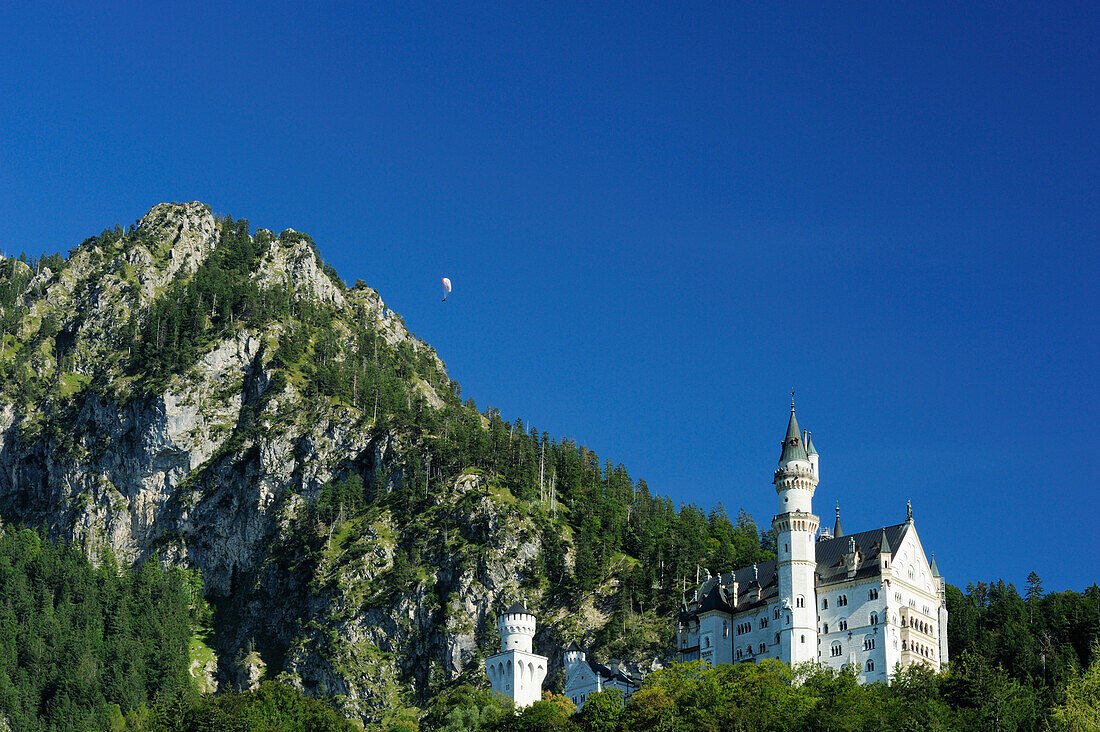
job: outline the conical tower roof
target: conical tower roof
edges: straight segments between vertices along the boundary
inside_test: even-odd
[[[515,614],[530,614],[526,609],[521,602],[517,600],[502,614],[508,615]]]
[[[935,561],[934,554],[931,555],[930,567],[933,577],[939,578],[941,576]]]
[[[816,455],[818,454],[812,442],[812,438],[811,434],[807,430],[805,440],[805,445],[806,451],[808,456]]]
[[[844,533],[841,525],[839,504],[837,501],[836,508],[836,516],[835,523],[833,531],[833,537],[836,538],[843,537]]]
[[[880,542],[880,553],[886,554],[887,553],[892,553],[892,550],[886,535],[885,529],[883,527]]]
[[[782,444],[782,452],[779,461],[779,465],[784,465],[794,460],[808,460],[808,458],[805,447],[802,442],[801,434],[796,417],[793,401],[792,401],[790,418],[785,439]]]

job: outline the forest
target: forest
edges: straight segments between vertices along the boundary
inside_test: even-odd
[[[0,271],[0,385],[10,402],[28,411],[73,410],[92,392],[123,400],[143,398],[188,371],[210,346],[243,328],[277,328],[278,345],[267,362],[271,384],[299,386],[304,410],[318,403],[346,405],[356,411],[359,429],[402,435],[405,446],[398,475],[376,480],[349,461],[294,518],[275,552],[309,587],[324,555],[343,550],[346,533],[385,512],[399,528],[387,588],[430,582],[440,556],[486,540],[454,530],[438,497],[461,476],[484,477],[486,495],[527,516],[537,528],[542,552],[524,571],[525,587],[555,606],[577,609],[599,589],[615,586],[614,606],[588,647],[598,658],[668,656],[674,615],[700,570],[743,566],[774,557],[774,538],[743,511],[674,504],[617,464],[566,438],[556,438],[463,397],[429,346],[388,342],[354,297],[345,310],[304,299],[282,286],[261,288],[248,276],[272,241],[309,244],[322,271],[342,290],[344,286],[304,233],[251,231],[247,220],[219,221],[220,243],[194,274],[175,281],[146,308],[135,309],[116,331],[115,358],[90,379],[66,381],[71,345],[62,335],[78,329],[79,313],[65,319],[47,313],[30,338],[19,337],[24,295],[36,271],[65,269],[64,256],[6,261]],[[1010,582],[947,588],[952,663],[943,675],[908,669],[890,686],[856,684],[853,674],[767,664],[714,668],[674,665],[653,673],[629,703],[610,695],[593,697],[579,714],[556,696],[516,714],[486,694],[487,679],[475,667],[430,699],[395,710],[377,730],[507,730],[944,729],[1087,729],[1100,705],[1100,586],[1078,592],[1045,593],[1038,574],[1031,575],[1023,597]],[[212,621],[197,571],[164,567],[155,556],[131,566],[104,555],[93,564],[78,547],[51,541],[43,532],[5,524],[0,541],[0,707],[10,728],[24,730],[337,730],[354,728],[329,703],[272,679],[245,693],[199,694],[190,672],[189,647]],[[161,252],[139,227],[113,228],[83,243],[108,259],[139,242]],[[230,455],[265,429],[263,396],[246,405],[221,453]],[[427,594],[443,616],[447,598]],[[440,397],[430,406],[421,384]]]

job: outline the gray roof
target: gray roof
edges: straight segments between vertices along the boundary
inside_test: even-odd
[[[805,444],[807,455],[816,455],[818,454],[812,442],[812,438],[811,434],[807,430],[805,440]]]
[[[880,552],[884,554],[888,553],[892,553],[891,546],[886,535],[885,528],[882,531],[882,535],[880,541]]]
[[[523,605],[522,603],[517,600],[502,614],[530,614]]]
[[[910,524],[905,523],[835,538],[822,539],[814,544],[817,562],[817,587],[878,576],[881,572],[880,553],[885,539],[886,546],[899,546]],[[774,560],[720,574],[703,582],[698,589],[697,599],[688,604],[681,614],[681,621],[711,610],[717,610],[732,614],[766,605],[778,597],[778,580]],[[854,575],[850,579],[844,557],[853,543],[861,558]],[[734,603],[733,581],[737,581],[737,597]]]
[[[930,564],[930,569],[933,577],[939,578],[941,576],[935,561],[934,554],[932,554]]]
[[[808,460],[806,450],[803,444],[793,405],[792,406],[791,413],[786,436],[782,444],[782,452],[779,461],[779,465],[783,465],[793,460]]]

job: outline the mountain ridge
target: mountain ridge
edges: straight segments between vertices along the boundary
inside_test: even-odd
[[[540,616],[536,648],[551,658],[551,686],[560,685],[560,650],[574,639],[652,667],[670,655],[671,619],[682,579],[699,563],[750,561],[767,556],[752,518],[671,506],[625,472],[569,440],[557,441],[466,400],[432,347],[413,336],[375,291],[361,283],[347,289],[308,235],[288,229],[277,236],[194,203],[160,204],[125,232],[118,226],[86,240],[65,259],[0,260],[0,514],[81,547],[93,560],[107,553],[126,562],[157,561],[199,570],[215,613],[216,680],[222,688],[251,689],[263,678],[278,678],[316,695],[336,696],[344,713],[368,722],[460,680],[486,685],[479,659],[495,650],[495,612],[520,598]]]

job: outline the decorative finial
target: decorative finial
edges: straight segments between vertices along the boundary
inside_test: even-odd
[[[911,500],[907,500],[907,521],[912,523],[913,517],[913,513],[912,509]]]
[[[795,410],[795,390],[796,389],[792,388],[791,393],[791,408],[792,414]]]
[[[836,518],[839,519],[840,517],[839,501],[837,499],[835,510],[836,514]]]

